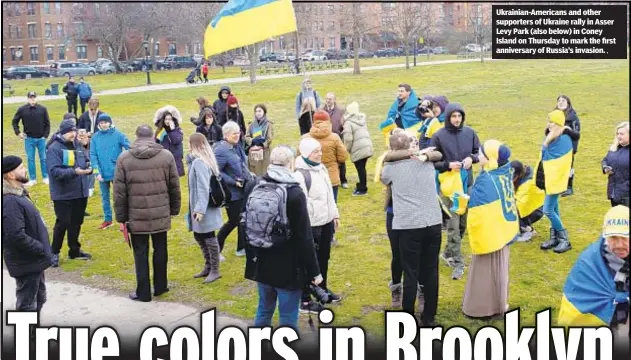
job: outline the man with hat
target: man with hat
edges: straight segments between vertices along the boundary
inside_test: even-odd
[[[590,245],[580,256],[569,274],[564,287],[564,292],[559,313],[558,324],[565,326],[606,326],[617,327],[629,323],[629,207],[619,205],[610,209],[605,216],[602,235],[600,239]]]
[[[37,96],[35,92],[31,91],[27,93],[28,103],[18,108],[13,118],[12,123],[15,134],[24,140],[25,150],[27,156],[29,181],[25,186],[31,186],[37,183],[35,159],[35,153],[37,149],[40,160],[40,168],[44,184],[49,183],[46,165],[46,140],[50,133],[50,122],[47,108],[37,103]],[[23,127],[23,132],[19,131],[19,121],[22,121]]]
[[[29,181],[21,158],[14,156],[5,156],[2,160],[2,221],[3,225],[2,244],[4,259],[7,269],[16,282],[16,311],[35,311],[40,312],[46,300],[46,291],[44,271],[52,265],[52,254],[46,226],[39,212],[30,198],[24,185]]]
[[[69,258],[86,260],[91,258],[90,254],[84,253],[78,240],[85,213],[89,191],[89,176],[93,171],[88,165],[88,157],[85,149],[77,140],[77,130],[73,119],[66,119],[61,122],[58,133],[54,137],[47,149],[47,164],[50,176],[50,193],[53,201],[56,218],[53,234],[52,250],[53,254],[53,267],[57,267],[59,263],[59,255],[64,237],[67,231],[69,254]]]

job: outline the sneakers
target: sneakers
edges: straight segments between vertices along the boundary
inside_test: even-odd
[[[363,196],[367,195],[367,189],[366,191],[354,190],[354,193],[353,191],[352,196]]]
[[[332,292],[328,289],[327,288],[327,292],[329,297],[330,303],[337,303],[341,302],[342,298],[338,295]]]
[[[536,232],[534,230],[532,231],[528,231],[521,233],[516,241],[519,242],[526,242],[531,241],[532,237],[534,236]]]
[[[44,178],[42,182],[47,185],[49,185],[49,179],[48,178]]]
[[[113,225],[112,221],[104,221],[98,228],[99,230],[103,230],[108,228],[112,226]]]
[[[91,255],[82,251],[80,251],[78,255],[75,256],[69,255],[69,258],[72,260],[89,260],[93,257]]]
[[[447,254],[443,253],[441,253],[440,256],[440,258],[446,262],[449,267],[454,268],[454,263],[453,258],[448,256]]]
[[[343,189],[348,189],[348,187],[349,187],[347,183],[342,183],[341,186]]]
[[[452,273],[452,279],[454,280],[458,280],[462,279],[463,276],[465,271],[463,266],[459,266],[454,269]]]
[[[315,301],[311,300],[308,302],[302,302],[300,306],[300,313],[305,314],[318,314],[323,310],[325,309],[321,304]]]
[[[243,250],[236,251],[236,256],[238,257],[242,257],[246,255],[246,253],[245,249],[241,249]]]
[[[56,268],[59,267],[59,255],[57,254],[53,254],[52,259],[52,267]]]
[[[37,181],[35,180],[31,180],[23,186],[28,187],[29,187],[33,186],[37,184]]]

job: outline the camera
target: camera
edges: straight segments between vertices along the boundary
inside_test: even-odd
[[[328,304],[332,301],[331,300],[327,291],[324,289],[318,286],[311,284],[310,283],[309,288],[310,292],[317,302],[323,305]]]
[[[422,114],[424,114],[431,111],[429,107],[427,106],[420,106],[419,108],[419,112]]]

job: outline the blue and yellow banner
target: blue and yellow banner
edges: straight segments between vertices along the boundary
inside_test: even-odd
[[[525,218],[531,214],[536,210],[542,207],[545,199],[545,192],[536,186],[535,180],[532,175],[532,174],[522,180],[515,193],[515,197],[518,211],[521,218]]]
[[[75,151],[73,150],[63,150],[62,160],[62,164],[63,166],[74,167],[76,162],[75,161]]]
[[[253,44],[277,36],[297,31],[296,20],[291,0],[230,0],[212,20],[206,29],[204,40],[204,47],[206,58],[234,49]]]
[[[581,254],[568,276],[563,291],[563,296],[557,322],[563,326],[609,326],[613,319],[615,310],[615,302],[628,304],[629,292],[617,292],[613,276],[609,270],[602,255],[602,250],[605,240],[601,237],[598,241],[594,242]]]
[[[167,133],[165,129],[163,129],[165,128],[161,129],[159,133],[157,134],[156,138],[160,144],[161,143],[162,143],[167,136]]]
[[[262,127],[257,127],[252,130],[252,138],[255,139],[259,137],[262,137],[263,135]]]
[[[453,196],[457,193],[464,194],[468,193],[468,172],[464,169],[456,169],[450,170],[441,173],[436,170],[436,175],[437,193],[442,195],[453,200]]]
[[[572,153],[573,149],[571,140],[568,135],[562,135],[546,147],[542,148],[539,161],[543,163],[543,167],[545,182],[545,193],[549,195],[561,194],[567,190],[568,182],[570,175],[572,164]],[[536,169],[538,172],[539,165]]]
[[[501,249],[519,235],[519,221],[515,202],[512,178],[513,170],[509,163],[496,169],[488,171],[482,171],[476,180],[471,190],[468,208],[467,230],[473,254],[479,255],[492,253]]]

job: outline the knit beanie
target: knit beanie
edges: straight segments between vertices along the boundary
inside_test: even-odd
[[[10,155],[2,158],[2,173],[3,175],[10,172],[14,170],[23,162],[21,158],[17,156]]]
[[[63,117],[63,120],[71,119],[76,120],[76,115],[73,113],[65,113]]]
[[[72,131],[76,131],[76,128],[75,123],[73,119],[67,119],[62,121],[59,127],[59,134],[62,135]]]
[[[106,113],[102,113],[98,116],[97,123],[103,122],[107,122],[111,124],[112,122],[112,121],[111,117],[107,114]]]
[[[356,115],[354,114],[359,114],[359,104],[355,101],[354,101],[347,105],[346,110],[347,114]]]
[[[612,208],[606,213],[603,226],[603,237],[608,238],[606,237],[616,236],[629,237],[629,208],[623,205],[619,205]]]
[[[321,144],[316,140],[312,138],[308,137],[303,139],[302,139],[300,143],[299,148],[300,153],[303,158],[308,158],[314,151],[320,147],[321,147]]]
[[[563,111],[559,110],[554,110],[548,114],[548,121],[560,126],[564,126],[565,124],[565,114]]]
[[[315,111],[315,112],[313,116],[313,122],[315,123],[317,122],[330,121],[330,117],[328,113],[326,111],[320,110]]]
[[[238,104],[238,99],[234,96],[233,95],[229,95],[227,99],[227,105],[229,106],[234,104]]]

